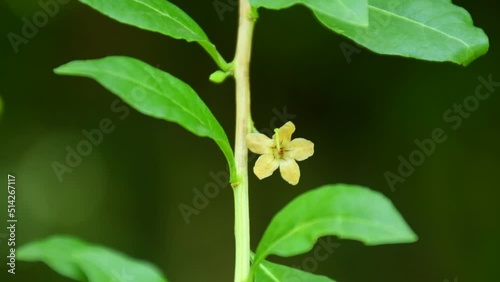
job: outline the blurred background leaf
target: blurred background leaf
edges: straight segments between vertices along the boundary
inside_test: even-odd
[[[89,244],[79,239],[69,236],[56,235],[39,241],[32,242],[18,249],[18,259],[22,261],[28,261],[33,262],[40,261],[45,263],[60,274],[79,281],[98,282],[108,282],[112,281],[127,282],[137,281],[168,282],[156,267],[145,261],[138,261],[118,252],[105,247]]]

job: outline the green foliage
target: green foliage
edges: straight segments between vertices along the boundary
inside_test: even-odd
[[[327,277],[313,274],[306,272],[293,268],[286,266],[273,263],[267,261],[263,261],[258,267],[255,274],[255,282],[279,282],[296,281],[319,282],[335,282],[335,281]]]
[[[164,0],[122,0],[118,1],[102,0],[79,0],[100,12],[122,23],[127,24],[151,31],[156,32],[178,39],[183,39],[189,42],[197,42],[205,49],[222,70],[227,70],[231,67],[221,56],[214,45],[209,40],[207,36],[200,26],[188,15],[174,4]]]
[[[302,4],[306,6],[316,13],[321,13],[329,17],[338,21],[344,22],[347,24],[361,26],[368,26],[368,11],[367,0],[249,0],[253,7],[263,7],[269,9],[283,9],[296,4]]]
[[[369,0],[369,27],[361,27],[342,22],[322,12],[316,12],[318,19],[328,28],[351,39],[373,51],[382,54],[397,55],[432,61],[449,61],[459,64],[466,65],[487,52],[489,45],[487,36],[481,29],[474,27],[471,17],[467,11],[453,4],[448,0]]]
[[[127,281],[126,278],[136,281],[161,282],[168,282],[156,267],[147,262],[135,260],[125,255],[107,248],[86,243],[78,239],[66,236],[54,236],[44,240],[33,242],[18,249],[18,259],[25,261],[40,261],[45,263],[54,270],[60,274],[78,281],[98,282],[121,281]]]
[[[110,91],[118,96],[141,113],[157,118],[177,123],[186,129],[198,136],[211,138],[217,143],[224,154],[230,167],[231,181],[235,181],[236,176],[233,152],[224,130],[206,105],[190,86],[173,76],[136,59],[125,57],[108,57],[103,59],[82,61],[74,61],[55,69],[56,74],[71,75],[93,78]]]
[[[407,243],[416,241],[417,237],[410,228],[389,200],[382,194],[363,187],[343,184],[327,185],[305,193],[292,201],[275,216],[265,232],[256,252],[255,265],[257,265],[269,255],[273,254],[287,257],[304,253],[312,249],[313,245],[320,236],[335,235],[341,238],[361,241],[368,245],[375,245],[393,243]]]
[[[466,65],[489,50],[488,38],[481,29],[474,27],[470,15],[463,9],[454,5],[447,0],[362,0],[249,0],[254,8],[282,9],[298,4],[306,5],[325,26],[378,53],[403,56],[432,61],[448,61]],[[320,236],[334,235],[346,239],[358,240],[368,245],[415,242],[417,237],[389,200],[380,193],[359,186],[341,184],[324,186],[301,195],[286,206],[273,218],[257,248],[250,276],[260,282],[275,281],[302,281],[325,282],[334,280],[264,260],[270,255],[291,256],[310,251]],[[196,135],[213,139],[219,146],[226,158],[230,169],[231,182],[238,182],[234,156],[227,136],[220,124],[202,100],[190,86],[173,76],[136,59],[125,57],[108,57],[103,59],[71,62],[56,69],[56,74],[80,76],[92,78],[140,112],[153,117],[176,123]],[[119,276],[131,277],[135,281],[162,282],[166,280],[158,269],[148,263],[135,260],[117,252],[69,237],[56,236],[24,246],[18,250],[18,259],[26,261],[42,261],[62,275],[80,281],[100,282],[120,280]],[[197,42],[206,50],[222,70],[214,72],[210,77],[211,82],[221,83],[239,67],[226,62],[198,24],[177,6],[165,0],[79,0],[83,3],[120,22],[190,42]],[[240,208],[240,214],[236,214],[236,229],[247,235],[249,230],[243,228],[242,221],[248,222],[248,209]],[[254,15],[244,15],[246,23],[246,32],[252,33]],[[237,48],[249,53],[251,40],[242,39],[247,48]],[[241,251],[242,264],[248,268],[247,255]],[[239,122],[251,120],[249,114],[242,112],[245,116]],[[240,276],[247,276],[248,269],[236,272]],[[250,54],[243,54],[242,58],[250,58]],[[247,101],[237,108],[245,108]],[[0,115],[2,111],[2,103],[0,99]],[[244,193],[239,200],[246,199]]]

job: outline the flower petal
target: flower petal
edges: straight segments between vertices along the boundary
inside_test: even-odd
[[[268,177],[273,174],[273,173],[279,166],[279,161],[275,159],[273,155],[271,154],[264,154],[258,158],[254,166],[253,170],[256,176],[260,179],[262,179]]]
[[[280,145],[285,146],[290,142],[292,134],[294,133],[295,129],[295,125],[290,121],[289,121],[286,123],[280,128],[278,130]],[[273,135],[273,140],[276,140],[276,134]]]
[[[285,157],[293,158],[294,159],[298,161],[300,161],[304,160],[308,158],[314,154],[314,143],[306,139],[302,138],[297,138],[293,140],[292,140],[285,149]]]
[[[292,185],[296,185],[299,181],[300,177],[300,170],[298,165],[295,160],[291,159],[285,159],[280,162],[280,171],[282,178],[290,184]]]
[[[271,147],[273,144],[273,140],[266,136],[266,135],[258,133],[251,133],[246,136],[246,144],[250,151],[257,154],[266,154],[270,152],[271,151]]]

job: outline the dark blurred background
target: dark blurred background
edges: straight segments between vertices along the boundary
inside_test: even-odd
[[[252,247],[256,246],[272,216],[297,195],[324,184],[341,182],[363,185],[384,193],[395,205],[420,238],[416,244],[367,247],[357,242],[328,238],[336,247],[326,260],[311,259],[313,252],[301,256],[284,259],[274,257],[270,259],[344,281],[377,281],[392,282],[495,281],[498,277],[500,245],[499,207],[500,123],[500,87],[454,129],[442,117],[446,111],[475,93],[479,76],[500,81],[499,19],[495,13],[499,6],[497,1],[453,1],[472,13],[475,24],[485,30],[490,39],[490,52],[465,68],[449,63],[435,63],[397,57],[381,56],[364,49],[347,60],[339,47],[343,42],[355,46],[351,41],[330,32],[319,24],[306,8],[296,7],[282,11],[261,11],[255,35],[252,69],[253,116],[257,127],[266,132],[290,118],[297,126],[296,136],[315,141],[315,156],[301,163],[302,177],[298,187],[290,187],[277,173],[261,182],[252,173],[250,180]],[[125,117],[112,109],[115,96],[90,79],[55,76],[52,69],[71,60],[98,58],[111,55],[125,55],[138,58],[173,74],[191,85],[212,110],[232,140],[234,132],[234,82],[230,80],[221,85],[213,85],[207,78],[217,67],[199,46],[120,24],[75,1],[60,6],[60,11],[15,53],[6,35],[12,32],[21,34],[23,16],[30,19],[41,9],[37,1],[2,0],[0,7],[0,62],[0,93],[5,107],[0,122],[0,174],[4,182],[9,171],[17,177],[17,241],[20,245],[55,234],[70,234],[91,242],[108,246],[158,265],[171,281],[232,281],[234,262],[232,190],[227,186],[186,221],[178,208],[182,204],[192,206],[195,193],[214,181],[211,175],[222,177],[226,169],[223,155],[211,140],[194,136],[177,125],[141,115],[133,109]],[[236,35],[237,11],[224,12],[222,20],[210,1],[173,1],[199,23],[227,60],[233,57]],[[52,166],[55,161],[64,164],[68,146],[74,149],[85,137],[81,131],[96,129],[103,118],[111,119],[115,128],[78,166],[59,180]],[[389,186],[384,175],[387,171],[397,173],[400,155],[406,158],[418,148],[414,141],[431,137],[435,128],[442,128],[448,137],[404,182]],[[68,281],[41,263],[18,263],[15,279],[6,275],[6,238],[1,236],[2,281]],[[7,193],[2,182],[0,222],[5,222]]]

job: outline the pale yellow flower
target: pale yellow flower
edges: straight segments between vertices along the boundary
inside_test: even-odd
[[[300,177],[300,170],[296,161],[301,161],[306,159],[313,155],[314,151],[314,144],[310,141],[303,138],[298,138],[291,140],[291,136],[295,130],[295,126],[292,122],[288,122],[278,129],[275,129],[275,133],[271,139],[264,134],[256,133],[247,134],[246,141],[247,145],[250,151],[261,155],[256,162],[253,170],[256,176],[260,179],[268,177],[279,167],[282,178],[292,185],[296,185],[299,181]]]

